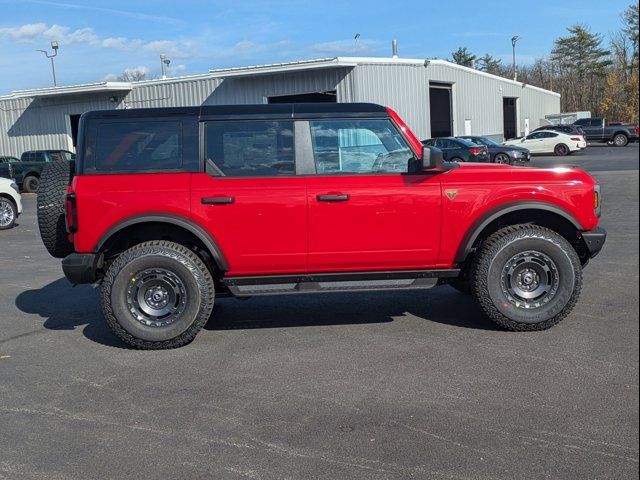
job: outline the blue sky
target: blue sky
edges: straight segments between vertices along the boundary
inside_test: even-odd
[[[201,73],[215,68],[337,56],[390,56],[390,39],[398,39],[400,56],[419,58],[446,58],[460,45],[478,54],[490,53],[509,64],[511,52],[510,39],[515,33],[523,36],[517,48],[520,62],[527,63],[548,53],[555,39],[571,24],[583,23],[606,36],[620,27],[620,14],[631,1],[582,0],[578,2],[556,2],[541,0],[534,2],[454,0],[448,2],[425,0],[360,1],[341,2],[323,1],[270,1],[240,0],[232,1],[174,0],[170,1],[70,0],[61,1],[37,0],[10,1],[0,0],[0,95],[14,90],[51,85],[49,60],[34,50],[48,48],[50,40],[59,40],[60,48],[56,63],[59,84],[73,84],[112,79],[126,69],[141,69],[156,77],[160,70],[159,54],[164,51],[171,60],[170,75]],[[353,41],[355,33],[361,33],[358,42]]]

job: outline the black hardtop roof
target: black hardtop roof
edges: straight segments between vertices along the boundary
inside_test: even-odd
[[[371,103],[296,103],[282,104],[256,104],[234,105],[206,105],[198,107],[178,107],[156,108],[100,110],[87,112],[83,115],[88,118],[117,118],[140,117],[187,116],[212,117],[257,117],[261,116],[274,117],[285,117],[290,118],[314,116],[334,116],[338,115],[353,116],[387,116],[386,107]]]

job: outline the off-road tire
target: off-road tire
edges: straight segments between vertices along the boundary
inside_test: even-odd
[[[50,254],[56,258],[63,258],[74,252],[73,244],[69,241],[65,221],[65,198],[70,181],[71,169],[70,161],[54,161],[46,164],[41,174],[37,203],[37,210],[38,226],[43,243]]]
[[[569,155],[570,151],[570,149],[566,144],[560,143],[555,146],[554,150],[554,154],[557,156],[564,156]]]
[[[503,328],[514,331],[536,331],[548,329],[563,320],[573,309],[578,301],[582,285],[582,270],[580,261],[574,249],[564,237],[549,229],[540,226],[525,224],[506,227],[496,232],[482,243],[471,269],[470,282],[473,297],[490,319]],[[528,251],[536,251],[548,256],[555,264],[558,274],[557,291],[547,304],[537,308],[529,309],[518,307],[511,302],[503,290],[503,270],[513,255]]]
[[[36,176],[30,175],[25,177],[22,184],[23,190],[27,193],[37,193],[40,187],[40,179]]]
[[[612,140],[612,144],[617,147],[623,147],[627,145],[628,143],[628,137],[624,134],[619,133],[615,135]]]
[[[103,280],[101,291],[101,303],[103,312],[109,325],[118,337],[130,345],[139,349],[168,349],[180,347],[191,342],[208,321],[214,305],[215,291],[212,275],[208,268],[198,255],[183,245],[167,241],[158,240],[141,243],[123,252],[109,267]],[[131,282],[139,272],[155,268],[165,269],[176,275],[184,285],[186,294],[186,307],[175,322],[165,326],[145,326],[133,316],[127,297]]]

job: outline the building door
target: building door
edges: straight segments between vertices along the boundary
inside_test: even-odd
[[[429,86],[430,102],[430,111],[431,133],[432,138],[452,136],[452,88],[450,84],[430,82]]]
[[[505,140],[513,139],[517,136],[516,119],[517,118],[516,111],[516,98],[510,97],[504,97],[503,100],[503,108],[504,130],[504,136]]]

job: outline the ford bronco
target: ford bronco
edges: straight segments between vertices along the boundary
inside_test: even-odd
[[[601,202],[599,186],[589,174],[574,168],[536,169],[494,164],[462,164],[445,162],[439,149],[422,145],[394,110],[373,104],[278,104],[102,111],[88,112],[81,117],[77,162],[51,162],[43,170],[38,201],[38,219],[43,242],[51,254],[62,259],[63,272],[72,284],[90,283],[101,287],[102,309],[109,325],[122,340],[141,349],[173,348],[189,343],[210,318],[216,296],[249,296],[368,290],[426,289],[446,283],[471,294],[489,318],[508,330],[527,331],[547,329],[565,318],[575,306],[581,290],[582,268],[601,250],[607,233],[598,226]]]

